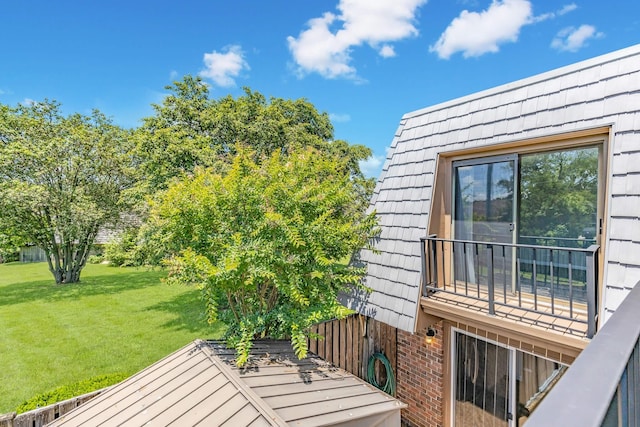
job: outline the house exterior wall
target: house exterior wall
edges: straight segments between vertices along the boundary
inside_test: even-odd
[[[420,295],[420,238],[426,235],[432,204],[432,194],[438,156],[455,151],[494,147],[509,143],[605,127],[609,128],[607,215],[604,219],[607,233],[604,243],[604,293],[601,313],[605,321],[640,278],[640,44],[629,48],[516,82],[407,114],[402,118],[371,201],[371,207],[379,216],[381,232],[377,246],[379,253],[364,251],[361,256],[368,266],[366,284],[372,291],[366,295],[351,295],[343,301],[351,308],[405,331],[415,331]]]
[[[413,334],[403,331],[398,331],[397,397],[409,406],[402,411],[403,422],[406,427],[443,427],[444,401],[444,358],[443,331],[442,324],[435,325],[436,335],[432,343],[426,344],[424,334]]]

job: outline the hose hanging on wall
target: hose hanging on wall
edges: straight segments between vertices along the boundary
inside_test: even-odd
[[[396,389],[396,381],[391,364],[384,354],[377,352],[370,357],[368,362],[367,379],[368,382],[377,388],[395,397]],[[383,386],[378,383],[375,377],[375,364],[376,360],[379,360],[385,368],[386,374],[386,382]]]

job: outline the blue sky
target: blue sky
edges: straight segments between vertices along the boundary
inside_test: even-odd
[[[306,98],[332,117],[336,138],[369,146],[375,154],[363,167],[370,176],[377,176],[401,117],[405,113],[623,48],[640,42],[640,1],[615,1],[458,0],[305,0],[165,1],[111,0],[107,1],[25,0],[3,2],[0,14],[0,103],[12,105],[49,98],[62,102],[65,113],[88,113],[96,107],[125,127],[138,126],[141,118],[152,114],[151,103],[160,103],[166,94],[165,86],[187,74],[200,75],[210,84],[212,97],[241,96],[243,85],[270,97]]]

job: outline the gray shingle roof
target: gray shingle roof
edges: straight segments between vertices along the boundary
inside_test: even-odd
[[[380,321],[407,331],[414,331],[420,293],[420,237],[425,236],[429,219],[436,162],[439,153],[486,146],[611,125],[608,178],[610,182],[607,223],[612,231],[607,237],[605,260],[605,316],[616,308],[620,300],[640,278],[640,240],[628,237],[638,233],[621,235],[620,227],[640,227],[640,44],[625,49],[552,71],[406,114],[401,119],[371,201],[371,209],[378,213],[382,231],[378,244],[379,254],[364,250],[360,256],[369,265],[365,284],[373,290],[368,294],[359,293],[341,298],[344,304]]]

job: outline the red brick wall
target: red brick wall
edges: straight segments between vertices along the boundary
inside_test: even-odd
[[[437,333],[431,344],[426,344],[424,334],[411,334],[398,329],[397,346],[397,397],[409,406],[402,411],[403,425],[413,427],[443,427],[444,402],[443,395],[444,380],[443,373],[444,369],[443,336],[442,325],[438,324],[434,328]]]

